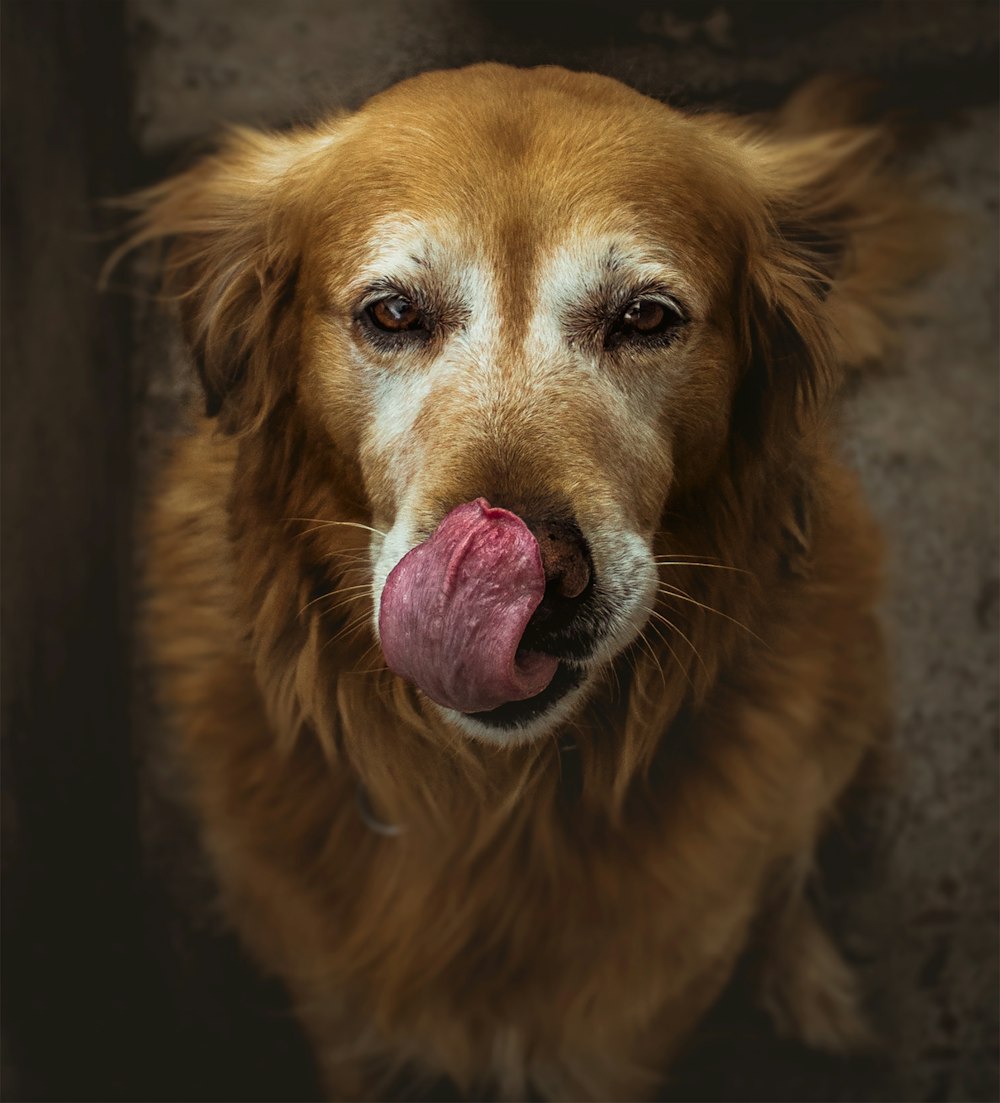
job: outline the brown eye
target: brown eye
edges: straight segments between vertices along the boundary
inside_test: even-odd
[[[398,333],[427,330],[426,318],[420,308],[403,296],[395,295],[377,301],[366,308],[365,313],[374,326],[386,332]]]
[[[657,330],[663,322],[667,312],[663,305],[653,300],[637,300],[628,306],[622,316],[623,326],[642,333],[648,333]]]
[[[650,298],[634,300],[628,304],[612,325],[608,332],[606,344],[612,346],[628,339],[670,338],[687,320],[679,308],[668,302]]]

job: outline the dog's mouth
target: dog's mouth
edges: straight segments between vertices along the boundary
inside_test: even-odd
[[[560,661],[548,686],[533,697],[518,701],[507,702],[490,710],[468,714],[470,718],[487,727],[501,731],[527,727],[541,718],[572,691],[580,686],[586,675],[581,667]]]
[[[488,727],[499,730],[522,728],[535,723],[584,682],[587,676],[585,662],[592,656],[598,641],[606,634],[605,618],[600,615],[599,589],[592,575],[585,589],[576,600],[567,603],[550,585],[526,627],[520,649],[551,656],[559,662],[551,682],[539,693],[528,699],[508,702],[490,710],[470,714],[472,719]]]
[[[431,700],[488,728],[504,730],[531,725],[581,684],[586,675],[582,664],[591,655],[600,632],[598,588],[586,546],[578,530],[569,531],[566,524],[542,523],[531,527],[517,515],[479,499],[454,508],[430,537],[404,555],[387,577],[380,599],[379,632],[388,668],[419,687]]]

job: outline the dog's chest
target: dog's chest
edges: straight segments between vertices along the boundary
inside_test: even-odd
[[[367,874],[371,883],[358,887],[360,900],[383,894],[379,886],[392,884],[392,905],[375,920],[362,902],[354,913],[350,943],[365,950],[342,963],[350,972],[351,1007],[365,1007],[366,1030],[373,1026],[389,1053],[406,1052],[417,1066],[444,1071],[460,1082],[485,1077],[499,1088],[499,1098],[525,1098],[531,1084],[550,1077],[555,1095],[580,1092],[566,1081],[565,1059],[586,1065],[588,1051],[598,1052],[614,1034],[618,1051],[628,1052],[639,1045],[663,1003],[665,979],[685,972],[673,949],[666,897],[637,864],[632,868],[610,849],[595,848],[588,856],[571,849],[569,835],[560,840],[565,852],[533,853],[530,841],[499,843],[470,866],[433,857],[402,837],[379,837]]]

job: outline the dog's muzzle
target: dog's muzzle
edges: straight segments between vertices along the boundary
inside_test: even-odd
[[[593,573],[587,546],[575,523],[559,520],[528,522],[508,510],[495,508],[482,498],[451,509],[432,536],[404,555],[385,581],[379,612],[379,630],[387,665],[439,704],[495,726],[511,727],[540,714],[581,680],[578,672],[559,659],[570,657],[566,644],[573,638],[575,620],[593,586]]]

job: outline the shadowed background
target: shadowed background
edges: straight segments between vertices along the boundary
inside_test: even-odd
[[[567,4],[303,0],[133,0],[129,3],[3,3],[3,577],[2,594],[4,1099],[288,1099],[316,1097],[308,1056],[276,988],[258,978],[203,904],[208,891],[188,824],[158,795],[149,733],[159,730],[134,632],[135,529],[148,477],[193,385],[173,328],[145,297],[95,291],[113,220],[96,202],[162,176],[229,122],[281,125],[349,105],[414,72],[487,59],[598,70],[680,106],[766,110],[818,71],[844,70],[879,79],[881,106],[903,117],[911,162],[941,206],[958,214],[949,262],[928,280],[894,359],[850,388],[843,411],[846,445],[889,535],[893,568],[885,614],[895,658],[899,764],[891,792],[868,800],[827,854],[827,909],[845,951],[864,973],[885,1049],[867,1060],[827,1060],[773,1039],[739,979],[664,1095],[676,1099],[996,1100],[997,1076],[998,373],[997,368],[997,6],[988,2]]]

